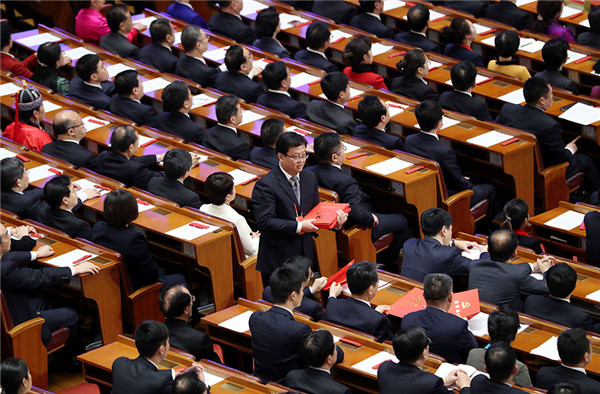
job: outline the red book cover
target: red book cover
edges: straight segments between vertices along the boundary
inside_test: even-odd
[[[313,224],[321,229],[331,229],[335,228],[337,221],[337,210],[340,209],[347,213],[351,211],[349,204],[345,203],[344,204],[338,203],[325,203],[321,202],[310,211],[302,220],[314,220]]]
[[[343,284],[347,282],[346,275],[346,273],[349,267],[355,263],[355,260],[352,260],[345,266],[337,272],[329,277],[323,289],[324,291],[329,290],[333,283],[334,281],[338,284]]]
[[[407,314],[413,312],[425,309],[426,303],[423,294],[423,290],[419,288],[415,287],[407,293],[394,303],[386,313],[402,318]]]
[[[448,312],[462,318],[472,316],[480,312],[479,298],[477,289],[473,289],[466,291],[453,294],[452,304]],[[423,294],[423,290],[419,288],[414,288],[396,301],[386,313],[402,318],[409,313],[421,310],[427,306]]]

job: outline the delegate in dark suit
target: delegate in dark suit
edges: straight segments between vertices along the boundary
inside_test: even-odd
[[[249,103],[256,102],[259,97],[264,93],[263,89],[260,84],[250,79],[247,75],[235,72],[225,71],[215,75],[215,88],[222,91],[235,95]]]
[[[179,319],[166,319],[165,324],[169,331],[169,341],[170,345],[193,355],[196,360],[207,359],[220,363],[222,362],[214,351],[212,342],[209,336],[205,333],[195,329],[186,322]]]
[[[600,324],[594,324],[594,320],[591,315],[567,301],[549,296],[535,295],[529,295],[525,301],[524,305],[523,312],[533,316],[573,328],[581,328],[585,330],[600,333]]]
[[[131,359],[124,357],[120,357],[115,360],[112,365],[113,378],[112,385],[112,394],[127,394],[131,393],[144,394],[170,394],[173,381],[171,369],[159,370],[152,362],[141,356],[135,359]]]
[[[36,219],[38,210],[40,208],[40,204],[43,198],[43,188],[38,189],[25,190],[22,194],[14,191],[3,191],[0,194],[1,207],[5,210],[9,211],[17,215],[23,219]]]
[[[536,78],[540,78],[548,82],[551,86],[569,91],[577,96],[579,93],[579,88],[578,84],[574,81],[564,76],[561,71],[555,71],[545,70],[534,75]]]
[[[102,37],[99,42],[100,46],[101,47],[115,53],[119,56],[125,58],[129,58],[138,59],[140,50],[137,46],[133,44],[128,40],[126,36],[116,32],[110,32]]]
[[[409,31],[399,33],[394,36],[394,40],[402,43],[423,49],[423,51],[428,52],[432,52],[441,53],[441,49],[439,45],[428,39],[424,34],[420,34],[416,32]]]
[[[237,133],[228,127],[217,125],[206,130],[203,137],[203,145],[209,148],[216,150],[229,156],[235,160],[239,159],[248,160],[250,155],[251,147],[239,137]]]
[[[251,45],[257,39],[255,31],[245,24],[239,16],[224,12],[220,12],[213,15],[210,19],[208,25],[209,30],[214,32],[231,38],[239,44],[244,44]]]
[[[497,21],[514,27],[518,30],[530,30],[533,26],[533,21],[532,14],[520,9],[516,4],[510,1],[501,1],[499,2],[491,3],[484,13],[485,17]]]
[[[393,78],[390,91],[420,101],[429,100],[433,100],[437,101],[439,98],[437,92],[421,79],[414,77],[409,77],[402,76]]]
[[[585,215],[584,220],[586,231],[586,263],[591,265],[600,266],[600,213],[592,211]],[[4,200],[2,200],[3,204]]]
[[[204,131],[200,125],[192,120],[188,115],[180,112],[173,113],[169,112],[164,112],[159,114],[158,113],[156,128],[164,131],[184,139],[185,143],[193,142],[198,144],[202,144],[202,136]]]
[[[597,394],[600,390],[600,382],[579,371],[560,365],[561,366],[543,367],[538,371],[536,378],[536,387],[547,389],[554,384],[563,382],[567,382],[577,384],[582,390],[583,394]]]
[[[163,177],[155,177],[150,180],[148,184],[148,191],[159,196],[166,198],[175,202],[180,206],[183,207],[189,206],[198,209],[200,208],[201,204],[198,194],[188,188],[178,180],[174,180]]]
[[[468,276],[469,272],[469,267],[477,262],[461,255],[460,249],[441,244],[438,240],[432,237],[425,237],[423,240],[412,238],[406,241],[403,248],[404,254],[401,271],[401,275],[422,282],[427,274],[434,273],[443,273],[453,276]],[[481,254],[481,258],[485,259],[489,259],[489,254],[485,252]]]
[[[577,37],[577,43],[581,45],[585,45],[596,49],[600,49],[600,34],[590,31],[580,33]]]
[[[305,117],[306,106],[305,104],[295,100],[288,95],[285,94],[272,92],[268,91],[260,96],[257,101],[258,104],[268,107],[283,113],[293,118],[301,117]]]
[[[37,216],[37,221],[57,229],[66,233],[73,238],[83,238],[88,240],[92,240],[92,228],[90,224],[84,220],[80,219],[71,212],[60,208],[53,208],[44,203],[39,210]],[[79,205],[81,205],[81,201],[79,201]]]
[[[423,327],[431,340],[430,351],[443,357],[450,363],[464,363],[468,356],[470,350],[478,347],[477,341],[473,335],[468,329],[468,325],[466,321],[439,308],[428,306],[423,310],[407,314],[402,320],[401,329],[413,327]]]
[[[214,68],[207,65],[202,61],[190,56],[185,56],[177,60],[175,72],[178,75],[191,80],[199,84],[203,87],[213,87],[215,82],[215,76],[221,71],[217,68]]]
[[[75,141],[56,140],[46,145],[42,148],[42,153],[44,153],[68,162],[79,168],[80,167],[88,168],[93,170],[97,159],[97,156],[92,153]]]
[[[515,387],[512,387],[504,383],[500,382],[496,382],[491,380],[484,375],[479,375],[472,379],[471,384],[471,393],[476,394],[511,394],[526,393],[526,392]]]
[[[250,155],[250,161],[255,164],[271,169],[272,169],[279,165],[279,160],[277,157],[275,148],[265,147],[256,147],[251,150]]]
[[[261,37],[253,42],[252,45],[264,51],[273,53],[278,56],[282,59],[291,57],[290,53],[281,45],[278,41],[271,37]]]
[[[147,125],[151,127],[156,127],[157,116],[158,114],[154,107],[139,102],[132,99],[120,97],[117,93],[112,98],[109,107],[110,112],[123,117],[130,119],[138,125]]]
[[[169,48],[157,43],[153,43],[144,47],[140,50],[139,57],[140,61],[157,69],[162,73],[173,73],[178,59]]]
[[[385,131],[373,128],[367,127],[364,125],[357,125],[351,133],[351,135],[357,138],[370,142],[374,143],[383,147],[390,150],[403,150],[404,144],[401,138],[391,134],[386,133]]]
[[[279,166],[277,166],[266,175],[257,181],[252,194],[252,204],[254,208],[256,223],[261,234],[257,262],[257,270],[266,274],[271,273],[289,257],[301,255],[312,259],[315,253],[315,246],[313,238],[314,233],[297,234],[297,217],[307,215],[319,202],[317,179],[311,171],[302,171],[298,174],[300,186],[301,202],[297,201],[291,185]]]
[[[377,338],[380,342],[386,340],[392,339],[393,335],[390,328],[390,321],[388,317],[372,308],[364,302],[351,297],[346,299],[339,299],[331,297],[329,300],[325,314],[325,320],[355,329],[364,332]]]
[[[468,285],[469,289],[477,288],[479,291],[479,296],[480,300],[498,305],[499,306],[506,305],[518,311],[523,311],[523,302],[522,297],[531,294],[535,294],[548,295],[548,290],[544,281],[531,277],[531,268],[528,263],[514,264],[497,262],[488,260],[484,260],[472,265],[469,272],[469,281]]]
[[[96,172],[112,178],[124,183],[128,187],[134,186],[145,190],[148,186],[148,182],[154,177],[161,177],[163,173],[149,169],[157,164],[155,155],[150,155],[128,158],[122,154],[111,151],[103,151],[98,157],[96,167]]]
[[[307,105],[306,112],[306,117],[311,121],[332,129],[336,131],[340,134],[351,134],[357,125],[352,115],[339,105],[328,101],[317,100],[313,100]]]
[[[324,316],[324,309],[322,304],[314,299],[314,295],[310,291],[309,287],[305,287],[303,291],[304,295],[300,306],[294,310],[305,314],[310,316],[316,321],[322,320]],[[262,299],[266,301],[274,303],[271,290],[271,285],[264,288],[262,295]]]
[[[343,0],[314,0],[312,8],[312,12],[333,20],[337,23],[349,24],[352,18],[356,13],[356,8],[349,3],[347,3]]]
[[[443,54],[450,57],[463,61],[470,61],[479,67],[485,67],[483,60],[482,55],[478,53],[464,47],[458,44],[450,43],[444,49]]]
[[[328,60],[325,56],[315,52],[304,49],[296,52],[294,56],[294,60],[298,61],[305,64],[325,70],[327,73],[337,71],[339,71],[337,66]]]
[[[472,116],[482,121],[493,121],[486,103],[481,98],[457,91],[446,91],[440,95],[440,104],[443,108]]]
[[[108,110],[111,99],[111,96],[114,94],[115,90],[113,82],[106,81],[101,83],[101,87],[92,86],[83,82],[80,78],[77,77],[70,80],[68,96],[92,106],[93,107],[98,110]]]
[[[288,373],[285,381],[285,385],[290,388],[311,394],[351,394],[351,389],[335,381],[329,372],[309,367],[302,370],[293,370]]]
[[[351,20],[350,25],[356,28],[370,33],[375,35],[380,38],[388,39],[392,39],[394,35],[394,30],[382,23],[381,20],[374,16],[366,13],[362,13],[354,16]]]
[[[377,369],[377,378],[379,386],[379,394],[398,394],[400,387],[403,392],[414,394],[447,394],[452,392],[445,387],[442,379],[432,373],[423,371],[417,366],[400,362],[386,361]],[[470,389],[466,387],[459,392],[462,394],[470,393]]]

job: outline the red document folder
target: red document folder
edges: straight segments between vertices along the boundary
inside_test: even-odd
[[[329,290],[333,283],[334,281],[338,284],[343,284],[347,282],[346,273],[348,269],[351,265],[355,263],[355,260],[352,260],[345,266],[337,272],[329,277],[326,284],[323,289],[324,290]]]
[[[451,307],[447,312],[460,317],[470,317],[480,312],[479,298],[477,289],[473,289],[464,292],[454,293]],[[406,294],[392,305],[390,309],[386,313],[402,318],[409,313],[421,310],[427,306],[423,294],[423,290],[419,288],[414,288]]]
[[[386,313],[402,318],[407,314],[413,312],[424,309],[426,307],[426,303],[423,294],[423,290],[415,287],[403,296],[399,300],[394,303]]]
[[[347,213],[351,211],[349,204],[345,203],[325,203],[321,202],[310,211],[302,220],[315,220],[311,223],[321,229],[331,229],[335,228],[337,220],[337,210],[340,209]]]

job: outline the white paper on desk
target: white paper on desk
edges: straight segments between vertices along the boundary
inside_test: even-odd
[[[270,62],[265,59],[258,59],[253,61],[253,68],[255,68],[259,67],[263,69],[264,71],[264,69]]]
[[[132,22],[146,26],[148,28],[153,21],[157,19],[156,17],[152,16],[144,18],[135,20]]]
[[[65,55],[69,57],[73,60],[77,60],[84,56],[85,55],[90,54],[94,54],[95,52],[89,50],[84,47],[78,47],[67,51],[65,51]]]
[[[297,15],[294,15],[282,13],[278,16],[280,16],[281,30],[284,30],[295,26],[299,24],[305,23],[309,21]]]
[[[479,248],[475,247],[471,248],[466,251],[462,251],[461,255],[471,260],[477,260],[479,259],[481,254],[481,250]]]
[[[499,132],[494,130],[488,132],[472,138],[468,139],[466,142],[487,148],[511,139],[513,136]]]
[[[263,118],[264,118],[265,115],[261,114],[248,110],[246,110],[243,114],[243,118],[241,123],[239,124],[242,125],[247,124]]]
[[[586,296],[585,298],[595,301],[600,302],[600,290],[595,291],[587,295]]]
[[[486,38],[481,40],[481,43],[494,47],[495,47],[495,34],[494,36]]]
[[[396,172],[409,167],[414,164],[394,157],[383,161],[366,167],[367,170],[383,175],[388,175],[392,173]]]
[[[82,262],[99,256],[90,252],[79,249],[76,249],[71,251],[55,257],[51,259],[46,261],[47,264],[52,265],[58,267],[71,267],[73,263],[82,258],[86,256],[90,256],[85,260],[79,261]]]
[[[150,210],[155,208],[155,206],[149,203],[145,204],[140,204],[138,200],[137,204],[138,206],[138,213],[141,213],[145,211]]]
[[[240,169],[235,169],[229,172],[229,173],[234,179],[234,186],[236,186],[257,177],[257,175],[255,174],[249,173]]]
[[[349,88],[350,96],[350,100],[360,97],[361,95],[365,93],[364,91],[351,87]],[[322,93],[318,96],[321,98],[325,100],[328,100],[324,93]]]
[[[108,194],[111,191],[105,189],[95,188],[96,183],[95,183],[83,178],[76,181],[71,182],[81,187],[82,190],[88,189],[92,189],[96,190],[102,195]]]
[[[222,47],[208,51],[203,54],[203,57],[212,60],[216,62],[221,62],[225,57],[226,53],[229,48],[229,46],[224,46],[226,47]]]
[[[36,182],[36,181],[50,177],[56,176],[57,174],[53,172],[49,171],[49,169],[54,169],[54,168],[45,164],[29,169],[29,181],[32,182]]]
[[[441,67],[444,64],[431,60],[429,60],[429,69],[430,71],[437,68]]]
[[[18,154],[4,148],[0,148],[0,161],[1,159],[14,157]]]
[[[345,39],[346,38],[352,37],[354,36],[350,33],[345,32],[340,30],[334,30],[330,32],[330,42],[335,42],[341,38]],[[389,1],[384,1],[384,7],[388,2]]]
[[[489,314],[482,312],[480,312],[468,320],[468,329],[474,336],[481,337],[488,335],[488,324]]]
[[[149,142],[155,140],[155,138],[151,138],[146,136],[140,135],[138,135],[139,140],[138,145],[140,147]]]
[[[584,219],[585,214],[578,212],[570,210],[544,223],[545,225],[556,228],[566,230],[571,230],[575,228],[580,226]]]
[[[269,7],[267,6],[269,5],[252,0],[245,0],[243,3],[243,8],[240,14],[245,16],[253,13],[257,13],[262,10]]]
[[[362,361],[351,366],[351,368],[376,376],[377,374],[377,369],[373,369],[373,367],[379,365],[384,362],[390,360],[396,363],[400,361],[392,354],[384,351],[382,351]]]
[[[166,232],[166,234],[171,236],[177,238],[189,241],[193,240],[206,234],[216,230],[218,227],[203,223],[201,223],[209,228],[203,229],[191,226],[188,224]]]
[[[407,105],[389,101],[386,101],[387,106],[388,104],[390,118],[391,117],[393,117],[403,112],[405,112],[403,111],[410,106]]]
[[[544,41],[539,41],[532,38],[521,38],[520,41],[519,50],[530,53],[535,53],[540,51],[543,47],[545,43]]]
[[[533,272],[529,275],[532,277],[537,280],[544,280],[544,277],[543,273],[535,272]]]
[[[476,85],[487,81],[493,79],[493,77],[490,77],[478,74],[476,77],[475,82]],[[445,84],[453,86],[452,81],[451,79],[447,81],[446,82]]]
[[[377,42],[377,43],[372,44],[371,51],[372,51],[372,55],[375,56],[382,54],[389,51],[390,50],[394,48],[391,46],[387,46]]]
[[[459,120],[447,117],[448,116],[444,116],[443,119],[443,124],[441,130],[451,127],[461,122],[461,120]]]
[[[570,16],[580,13],[582,11],[579,9],[567,6],[564,6],[563,9],[561,16],[561,18],[567,18]]]
[[[14,94],[21,90],[21,87],[20,87],[13,83],[12,84],[11,82],[0,85],[0,96],[4,96]]]
[[[436,19],[443,18],[447,17],[447,15],[433,10],[429,10],[430,12],[430,21],[435,21]]]
[[[557,341],[558,337],[557,336],[553,336],[545,342],[536,348],[531,350],[530,354],[541,356],[552,360],[559,361],[560,357],[558,353],[557,345]]]
[[[62,38],[49,33],[43,33],[36,35],[22,38],[15,40],[23,46],[32,47],[41,45],[47,42],[53,42],[60,41]]]
[[[219,326],[230,330],[238,332],[243,333],[250,330],[249,325],[249,321],[250,317],[255,311],[246,311],[242,313],[225,321],[220,323]]]
[[[318,81],[322,78],[319,76],[312,75],[304,72],[303,72],[296,74],[291,77],[291,82],[290,86],[293,88],[297,88],[304,85]]]
[[[392,282],[388,282],[383,280],[378,280],[378,290],[381,290],[386,288],[390,286]],[[351,296],[351,291],[350,293],[349,287],[347,283],[346,283],[342,285],[342,292],[347,295],[350,296]]]
[[[204,381],[207,386],[213,386],[219,383],[225,379],[212,374],[205,370],[204,373]]]
[[[521,7],[523,5],[533,2],[537,0],[516,0],[516,3],[517,7]]]
[[[108,74],[109,72],[109,77],[114,77],[118,74],[123,71],[129,70],[133,70],[135,69],[131,67],[121,63],[118,63],[107,67]]]
[[[143,87],[144,93],[148,93],[154,91],[162,89],[169,85],[171,82],[162,78],[158,77],[160,78],[156,78],[149,80],[147,80],[143,82]]]
[[[583,125],[589,125],[596,122],[600,121],[600,108],[598,108],[578,102],[563,113],[559,117],[559,118]]]
[[[586,54],[577,52],[570,50],[568,50],[568,58],[566,62],[566,64],[568,64],[574,62],[583,58],[587,56]]]
[[[455,365],[450,363],[444,362],[439,367],[434,374],[439,377],[443,379],[449,374],[457,369],[464,371],[469,377],[472,377],[479,372],[476,368],[469,365],[463,364]]]
[[[476,32],[478,35],[485,32],[489,31],[490,30],[494,28],[486,26],[485,26],[475,23],[474,25]]]
[[[339,342],[341,338],[341,337],[336,336],[332,334],[334,342],[335,343]]]
[[[177,45],[181,43],[181,38],[182,32],[176,32],[175,35],[175,40],[173,44],[173,45]]]
[[[386,11],[404,6],[405,4],[405,2],[404,1],[394,0],[385,0],[383,3],[383,11]]]
[[[354,151],[359,149],[361,147],[353,145],[346,142],[342,141],[342,143],[345,147],[346,150],[345,151],[346,153],[350,153]]]
[[[62,108],[63,107],[50,101],[44,100],[43,103],[44,109],[46,113],[48,113]]]
[[[585,27],[590,28],[590,24],[589,19],[586,19],[582,21],[578,24]]]
[[[86,133],[97,128],[103,127],[109,125],[111,122],[100,119],[97,118],[92,116],[89,116],[82,119],[82,123],[83,123],[86,129]]]
[[[202,93],[192,97],[192,105],[191,109],[194,109],[203,106],[212,104],[216,102],[217,100],[218,99],[207,95],[203,93]]]
[[[500,100],[511,103],[516,104],[521,104],[526,101],[525,100],[522,87],[521,88],[514,91],[499,97]]]

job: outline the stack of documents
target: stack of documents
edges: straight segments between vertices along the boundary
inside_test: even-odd
[[[382,351],[362,361],[351,366],[351,368],[355,369],[368,374],[376,376],[378,367],[384,362],[388,361],[392,361],[396,363],[400,361],[392,354],[384,351]]]
[[[493,130],[488,132],[472,138],[468,139],[466,142],[487,148],[492,146],[503,142],[513,138],[513,136]]]

